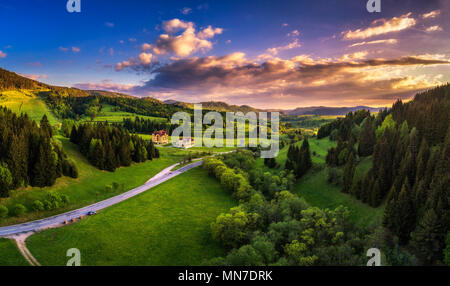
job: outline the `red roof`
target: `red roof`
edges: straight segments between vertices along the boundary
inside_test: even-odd
[[[156,131],[151,134],[156,135],[161,135],[159,136],[167,135],[167,132],[164,130],[158,130],[160,131]]]

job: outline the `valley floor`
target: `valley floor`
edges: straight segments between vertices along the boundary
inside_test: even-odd
[[[78,223],[61,228],[47,230],[32,236],[27,240],[27,246],[39,262],[43,265],[65,265],[67,260],[66,251],[70,248],[78,248],[81,252],[82,265],[199,265],[205,259],[223,255],[224,251],[218,243],[213,240],[210,231],[210,225],[220,213],[225,212],[236,203],[217,181],[207,175],[205,169],[195,168],[164,183],[147,192],[104,210],[97,216],[91,217]]]

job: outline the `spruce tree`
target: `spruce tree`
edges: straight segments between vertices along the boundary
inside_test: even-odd
[[[41,120],[40,123],[40,127],[43,132],[45,135],[46,136],[50,138],[51,136],[52,138],[52,129],[50,124],[46,115],[44,115]]]
[[[405,180],[398,198],[397,205],[397,215],[394,230],[399,238],[401,244],[406,244],[410,238],[410,233],[414,230],[416,222],[416,214],[412,198],[411,197],[411,192],[408,180]]]
[[[414,249],[414,250],[424,262],[426,264],[431,264],[442,257],[442,250],[441,241],[443,236],[441,232],[441,226],[437,216],[433,209],[428,209],[425,213],[421,219],[416,229],[412,234],[411,245]]]
[[[351,189],[353,182],[354,175],[355,171],[355,160],[353,155],[350,155],[344,168],[343,179],[343,190],[341,190],[345,193],[349,193]]]
[[[417,161],[416,180],[417,181],[422,180],[425,176],[427,165],[430,155],[430,150],[427,142],[425,138],[422,141],[418,155]]]
[[[373,124],[370,116],[365,118],[362,124],[358,147],[358,153],[360,157],[370,156],[373,152],[373,150],[375,142],[375,132],[373,128]]]

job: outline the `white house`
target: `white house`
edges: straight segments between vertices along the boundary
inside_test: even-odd
[[[184,137],[180,139],[173,142],[174,147],[181,148],[185,148],[185,149],[193,147],[194,143],[194,139],[190,137]]]

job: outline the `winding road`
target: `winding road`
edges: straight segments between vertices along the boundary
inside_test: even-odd
[[[173,171],[171,170],[180,164],[175,164],[161,171],[144,184],[138,187],[124,193],[85,207],[75,210],[39,220],[4,227],[0,227],[0,237],[10,237],[25,233],[34,232],[59,225],[60,226],[67,222],[88,215],[89,212],[96,212],[111,206],[135,196],[148,190],[170,179],[191,169],[199,166],[203,164],[202,159]]]

